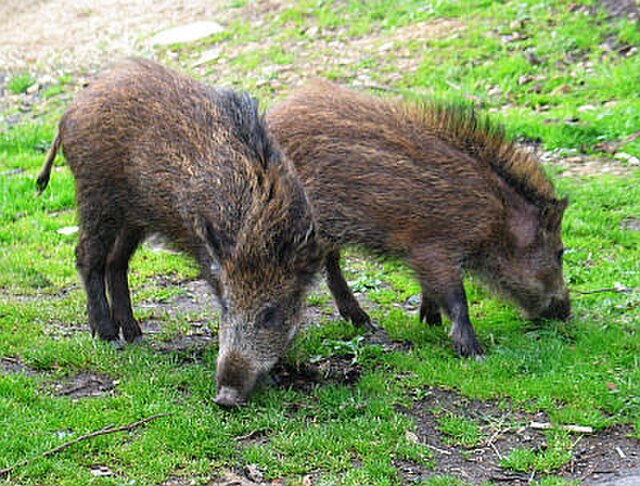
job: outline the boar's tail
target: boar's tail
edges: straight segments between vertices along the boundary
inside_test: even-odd
[[[50,149],[47,155],[43,166],[36,180],[36,184],[38,191],[36,194],[36,197],[40,196],[47,186],[49,182],[52,168],[55,158],[60,146],[60,133],[59,130],[56,134]]]

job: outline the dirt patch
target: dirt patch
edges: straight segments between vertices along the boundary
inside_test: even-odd
[[[546,435],[541,431],[529,428],[531,421],[548,422],[548,418],[542,413],[529,414],[514,410],[510,407],[500,407],[495,403],[488,401],[470,400],[451,391],[430,388],[423,399],[415,401],[411,409],[400,410],[414,419],[416,424],[415,434],[420,442],[432,450],[432,459],[436,465],[431,469],[421,465],[398,460],[395,464],[403,481],[407,484],[424,480],[437,475],[448,475],[457,477],[472,484],[479,484],[486,480],[506,484],[529,484],[534,478],[539,480],[541,476],[516,472],[500,467],[500,460],[516,448],[526,448],[539,451],[546,449]],[[581,436],[573,435],[575,442],[571,460],[552,475],[583,481],[586,485],[616,475],[622,476],[640,465],[639,441],[627,437],[633,430],[628,426],[615,426],[594,434]],[[470,448],[450,444],[438,426],[442,414],[452,414],[474,420],[480,427],[484,439],[477,446]],[[625,458],[616,449],[621,451]]]
[[[226,17],[223,7],[226,2],[206,0],[162,0],[154,2],[152,6],[145,0],[118,0],[106,2],[96,2],[92,0],[7,0],[0,4],[0,43],[3,47],[0,56],[0,64],[11,71],[32,70],[34,65],[51,72],[81,65],[84,69],[100,66],[116,58],[134,54],[149,54],[151,49],[142,42],[153,33],[174,25],[191,22],[195,19],[220,19]]]
[[[179,335],[169,340],[156,342],[151,343],[152,348],[162,353],[171,353],[177,356],[179,360],[184,363],[192,363],[201,362],[203,355],[208,348],[210,344],[214,339],[211,334],[198,333],[198,334]]]
[[[118,382],[106,375],[84,372],[73,376],[69,377],[62,381],[53,383],[52,386],[53,393],[57,396],[65,396],[77,399],[88,397],[92,397],[101,396],[111,392],[114,390]]]
[[[291,364],[282,362],[276,365],[272,372],[272,377],[277,387],[309,393],[317,386],[331,383],[339,385],[352,385],[358,382],[362,373],[362,367],[355,362],[353,355],[343,354],[345,355],[336,355],[321,359],[312,363]]]
[[[372,35],[359,38],[352,42],[351,46],[367,50],[373,48],[379,43],[398,42],[405,43],[411,41],[417,41],[421,43],[426,43],[432,40],[450,37],[456,33],[465,29],[465,25],[457,19],[450,19],[438,18],[430,20],[415,23],[396,28],[388,33],[377,33]],[[389,45],[389,50],[393,47]]]
[[[173,275],[158,275],[152,278],[152,286],[158,288],[170,290],[176,289],[175,294],[165,298],[155,298],[136,304],[141,309],[152,309],[157,315],[166,314],[172,317],[178,315],[191,314],[191,315],[204,313],[213,315],[215,313],[219,312],[219,304],[207,282],[203,280],[190,280],[178,279]]]
[[[620,177],[628,177],[637,168],[609,158],[590,155],[574,155],[567,157],[560,157],[552,153],[547,154],[543,154],[541,158],[543,161],[551,163],[561,168],[563,177],[583,177],[609,175]]]
[[[640,7],[636,0],[600,0],[600,7],[605,9],[611,17],[620,18],[626,17],[630,20],[640,20]]]
[[[623,229],[630,231],[640,231],[640,219],[629,218],[624,220],[620,223],[620,227]]]
[[[13,357],[5,356],[0,359],[0,374],[23,374],[29,376],[38,374],[37,370],[27,365],[18,357]]]

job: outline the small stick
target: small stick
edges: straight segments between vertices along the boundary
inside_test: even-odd
[[[234,440],[238,441],[242,441],[250,439],[259,434],[263,431],[256,429],[247,434],[239,436],[234,437]]]
[[[626,455],[619,446],[616,446],[615,449],[616,453],[617,452],[621,459],[626,459],[627,456]]]
[[[172,415],[168,413],[163,413],[154,415],[126,425],[115,428],[114,429],[112,424],[104,428],[79,437],[70,441],[64,443],[56,447],[33,457],[24,460],[6,468],[0,470],[0,477],[7,475],[17,468],[28,464],[39,458],[43,458],[60,452],[77,443],[99,436],[122,431],[130,431],[135,428],[158,418]]]
[[[391,92],[401,94],[403,95],[407,92],[400,89],[395,88],[381,85],[369,84],[363,84],[361,85],[354,85],[354,87],[362,89],[375,90]]]
[[[561,425],[556,428],[572,432],[583,433],[593,433],[593,428],[589,426],[569,425]],[[533,429],[540,430],[546,430],[553,429],[554,425],[550,423],[546,422],[536,422],[534,421],[530,423],[529,427]]]
[[[490,447],[493,449],[496,454],[496,455],[500,461],[503,459],[503,458],[500,452],[494,443],[489,443]]]
[[[640,292],[640,288],[636,287],[615,287],[611,288],[604,288],[587,291],[575,290],[574,288],[573,292],[584,295],[602,293],[621,293]]]
[[[451,455],[451,452],[437,447],[427,443],[425,443],[421,444],[429,448],[442,454],[449,455]]]

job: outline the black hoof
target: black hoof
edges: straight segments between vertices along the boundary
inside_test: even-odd
[[[426,322],[427,325],[432,326],[438,326],[442,325],[442,318],[440,312],[430,312],[424,311],[421,307],[420,312],[420,322]]]
[[[476,338],[471,339],[469,338],[465,340],[455,340],[454,338],[453,345],[455,350],[458,355],[462,357],[476,358],[478,361],[483,359],[484,352],[482,347]]]
[[[366,317],[367,318],[359,321],[353,320],[351,321],[357,326],[364,329],[369,332],[376,332],[381,329],[380,326],[379,326],[372,322],[368,315],[365,314]]]
[[[142,333],[141,329],[139,325],[136,320],[130,319],[119,321],[123,336],[126,342],[131,343],[138,343],[142,341]]]

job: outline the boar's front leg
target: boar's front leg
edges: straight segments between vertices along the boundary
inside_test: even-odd
[[[123,227],[119,234],[107,260],[106,277],[108,289],[111,300],[112,317],[118,327],[122,329],[124,339],[128,342],[139,341],[143,335],[139,325],[133,316],[127,275],[129,260],[137,248],[143,236],[143,231],[130,229]]]
[[[344,319],[352,321],[356,325],[364,328],[370,331],[376,330],[376,326],[372,324],[371,320],[365,311],[361,308],[350,289],[342,274],[339,261],[340,257],[339,250],[330,250],[325,257],[325,264],[328,286],[335,301],[341,315]]]
[[[467,301],[459,268],[446,257],[444,252],[438,252],[432,247],[423,252],[417,252],[413,254],[411,264],[418,276],[423,289],[423,298],[425,292],[429,294],[432,303],[443,309],[451,321],[451,329],[450,333],[456,353],[461,356],[481,356],[483,351],[472,326],[469,316]]]
[[[483,352],[482,348],[477,338],[469,317],[467,300],[462,282],[446,290],[443,297],[444,308],[451,320],[452,324],[450,335],[452,339],[455,351],[461,356],[481,356]]]
[[[422,291],[421,304],[419,314],[420,322],[425,322],[429,325],[441,325],[442,323],[440,308],[438,304],[428,296],[424,290]]]

